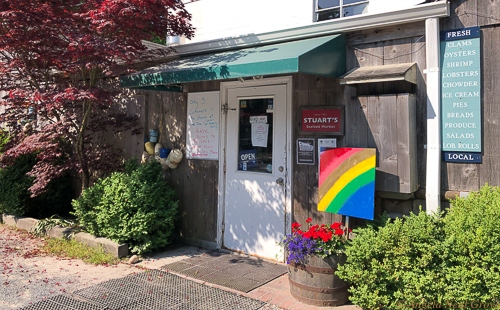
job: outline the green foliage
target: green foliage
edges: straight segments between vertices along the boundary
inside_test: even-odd
[[[32,193],[28,190],[33,184],[34,178],[29,177],[25,174],[31,170],[37,161],[37,155],[34,153],[18,157],[11,166],[7,166],[0,170],[0,213],[13,214],[19,216],[30,216],[38,218],[48,217],[56,213],[63,216],[68,214],[71,208],[72,191],[69,176],[52,180],[46,187],[47,191],[33,198],[30,197]]]
[[[449,286],[446,292],[445,299],[459,303],[468,302],[472,300],[487,303],[500,300],[500,188],[486,185],[477,192],[471,192],[467,198],[459,198],[453,201],[452,207],[444,219],[446,223],[445,232],[447,238],[445,246],[450,255],[445,271]]]
[[[14,214],[20,216],[27,214],[30,197],[30,193],[27,189],[33,185],[33,178],[28,177],[26,173],[30,171],[35,163],[36,158],[36,154],[28,154],[30,155],[21,156],[15,160],[13,165],[5,167],[0,170],[0,213]]]
[[[137,170],[140,166],[140,164],[137,158],[134,157],[124,162],[124,170],[127,174],[131,174],[133,171]]]
[[[157,36],[153,36],[151,40],[151,42],[158,43],[156,44],[166,45],[166,39],[163,37]]]
[[[115,172],[108,177],[98,180],[94,186],[85,190],[79,199],[73,201],[74,213],[83,229],[92,234],[108,238],[119,243],[128,243],[130,251],[140,254],[157,249],[169,244],[171,234],[173,230],[175,216],[177,212],[178,202],[174,200],[175,192],[162,180],[161,167],[159,163],[153,162],[142,165],[127,173]]]
[[[91,247],[77,241],[73,239],[71,240],[67,240],[54,238],[52,239],[48,239],[44,247],[44,251],[50,255],[65,258],[78,258],[83,260],[84,262],[92,264],[99,265],[116,264],[119,260],[111,254],[105,252],[101,247],[97,249]]]
[[[396,309],[439,308],[443,309],[472,308],[492,309],[500,305],[499,299],[500,293],[500,189],[486,186],[476,193],[471,193],[468,198],[461,198],[452,202],[453,206],[446,215],[429,215],[424,212],[390,222],[381,227],[367,227],[354,230],[356,236],[346,250],[347,258],[346,264],[340,267],[336,274],[353,285],[350,289],[352,302],[364,309]]]
[[[0,154],[1,156],[4,152],[4,148],[7,143],[12,139],[12,137],[9,133],[8,131],[2,130],[0,128]]]
[[[426,301],[432,303],[436,298],[439,292],[444,289],[443,279],[440,278],[443,251],[440,240],[443,229],[443,221],[436,216],[431,216],[422,211],[418,216],[413,215],[404,219],[397,219],[391,224],[388,220],[386,225],[376,229],[370,227],[354,230],[356,236],[346,250],[347,258],[347,263],[339,268],[338,276],[354,284],[350,290],[353,303],[365,309],[379,309],[380,305],[390,309],[410,309],[410,303]],[[406,307],[400,302],[408,303]]]
[[[31,228],[30,233],[31,233],[37,236],[40,236],[44,234],[56,226],[66,227],[70,228],[75,226],[75,223],[73,221],[64,219],[56,216],[57,215],[53,215],[49,218],[41,219]]]

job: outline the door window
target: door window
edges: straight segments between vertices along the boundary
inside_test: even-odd
[[[273,152],[273,108],[274,98],[260,98],[258,99],[239,99],[239,105],[240,109],[239,122],[238,157],[238,171],[244,171],[264,173],[272,174]]]

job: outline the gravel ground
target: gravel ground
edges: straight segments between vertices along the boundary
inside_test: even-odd
[[[96,266],[88,264],[78,259],[63,259],[47,256],[39,253],[39,249],[44,243],[44,239],[33,237],[23,231],[17,231],[4,225],[0,225],[0,310],[14,309],[62,293],[71,292],[109,280],[125,276],[132,273],[141,272],[141,270],[125,264],[121,264],[110,266]]]

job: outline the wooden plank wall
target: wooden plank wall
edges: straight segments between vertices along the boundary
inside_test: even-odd
[[[443,163],[442,170],[442,190],[453,190],[472,191],[477,190],[486,183],[496,186],[500,186],[500,158],[498,154],[500,147],[499,139],[500,131],[500,125],[498,121],[500,117],[499,99],[500,93],[500,85],[499,81],[500,69],[498,61],[500,55],[498,48],[500,41],[500,0],[452,0],[450,3],[452,15],[448,18],[443,19],[441,25],[442,30],[448,30],[466,27],[480,26],[481,32],[481,73],[483,121],[483,164],[465,164]]]
[[[417,179],[416,147],[415,112],[415,96],[406,94],[387,94],[372,96],[359,96],[358,99],[362,106],[367,106],[363,111],[365,115],[349,114],[346,121],[352,124],[351,128],[356,128],[356,132],[350,131],[344,142],[345,146],[352,146],[353,139],[347,138],[356,138],[355,147],[377,148],[377,156],[376,190],[397,193],[412,193],[416,191]]]
[[[398,93],[415,93],[416,97],[415,111],[416,109],[417,147],[417,186],[425,188],[425,151],[424,147],[426,140],[426,84],[423,71],[426,67],[425,52],[425,22],[417,22],[408,24],[369,30],[359,31],[347,34],[347,54],[346,69],[350,70],[359,67],[416,62],[418,67],[416,88],[408,84],[396,83],[373,83],[356,87],[347,87],[344,96],[344,103],[346,107],[346,134],[342,141],[342,145],[346,146],[361,147],[368,145],[375,145],[375,141],[380,141],[380,137],[385,131],[389,136],[396,128],[389,128],[386,123],[380,123],[378,129],[375,119],[383,113],[387,114],[389,106],[368,101],[376,98],[365,97],[361,95],[393,94]],[[376,203],[376,213],[380,214],[384,210],[392,213],[407,214],[411,211],[418,211],[418,207],[426,201],[393,200],[377,196]],[[391,154],[397,154],[398,149],[388,149],[384,148],[378,159],[391,160]],[[368,122],[365,115],[372,115],[373,119],[368,128]],[[395,161],[394,172],[397,173],[397,165]],[[362,97],[353,96],[354,93]],[[400,198],[409,198],[407,195]]]
[[[298,165],[296,162],[296,144],[295,142],[298,137],[307,138],[318,138],[318,136],[311,134],[300,134],[300,107],[315,106],[342,105],[344,93],[344,87],[341,87],[338,80],[334,79],[303,74],[293,74],[293,81],[292,106],[293,115],[292,126],[292,155],[290,160],[293,160],[292,193],[292,204],[293,216],[292,221],[305,225],[307,219],[311,217],[313,225],[318,224],[338,222],[342,221],[342,216],[330,213],[317,211],[318,195],[318,162],[314,165]],[[333,138],[328,135],[323,138]]]
[[[218,161],[212,160],[188,160],[184,158],[176,169],[164,171],[164,176],[176,190],[179,201],[179,212],[180,218],[178,224],[181,236],[194,244],[205,245],[209,242],[216,242],[217,221],[218,185]],[[187,103],[187,92],[215,91],[220,89],[220,83],[212,81],[202,82],[185,84],[183,93],[147,91],[147,117],[145,129],[146,134],[152,129],[159,130],[159,142],[164,146],[172,149],[180,148],[185,155],[186,133]]]
[[[450,0],[451,17],[441,19],[441,30],[449,30],[459,28],[477,26],[481,26],[481,52],[483,124],[483,164],[468,164],[442,163],[441,190],[473,191],[477,190],[486,183],[496,186],[500,185],[500,158],[497,154],[500,150],[500,121],[500,103],[500,83],[498,78],[500,71],[498,46],[500,42],[500,0]],[[403,25],[355,32],[347,34],[347,70],[357,67],[409,62],[416,62],[418,66],[418,83],[414,91],[416,95],[416,109],[418,184],[420,188],[425,188],[426,168],[426,100],[426,81],[422,70],[426,68],[425,51],[425,24],[421,22]],[[349,122],[349,118],[356,119],[369,108],[367,104],[352,96],[353,90],[346,87],[344,102],[346,106],[346,135],[344,142],[353,146],[365,144],[365,138],[357,136],[353,133],[365,129]],[[411,211],[418,211],[419,206],[425,204],[425,200],[412,200],[411,205],[406,202],[378,198],[386,210],[406,214]],[[381,83],[358,88],[357,93],[389,93],[396,84],[389,85]],[[443,202],[443,207],[448,207],[448,203]]]

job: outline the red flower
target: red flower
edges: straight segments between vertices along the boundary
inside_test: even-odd
[[[333,229],[337,229],[343,224],[341,223],[335,223],[331,225],[330,228]]]
[[[310,219],[309,217],[306,221],[306,223],[308,223],[312,221],[311,217]]]
[[[335,235],[343,235],[344,233],[342,229],[336,229],[335,231]]]

